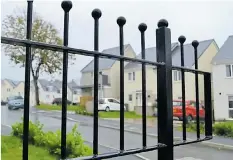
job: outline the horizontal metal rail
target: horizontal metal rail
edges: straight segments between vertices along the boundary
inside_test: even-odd
[[[29,45],[33,48],[36,48],[50,50],[55,51],[62,52],[65,50],[66,50],[70,53],[75,54],[87,56],[93,56],[98,55],[100,58],[115,59],[117,60],[124,59],[124,61],[128,61],[138,63],[144,63],[150,65],[158,66],[162,66],[165,64],[163,63],[156,62],[144,60],[133,58],[109,54],[95,51],[91,51],[80,49],[73,48],[69,47],[56,45],[39,42],[32,41],[26,40],[17,39],[13,38],[1,37],[1,43],[15,45],[27,47],[25,46]]]
[[[16,45],[25,47],[29,44],[32,48],[36,48],[50,50],[55,51],[62,52],[65,50],[66,50],[70,53],[75,54],[87,56],[92,56],[99,55],[100,58],[115,59],[117,60],[124,59],[124,61],[132,62],[141,64],[145,64],[155,66],[164,66],[165,64],[166,63],[150,61],[141,59],[135,58],[126,57],[118,55],[113,55],[111,54],[94,51],[90,51],[86,50],[73,48],[64,46],[50,44],[39,42],[27,40],[17,39],[15,38],[1,37],[1,43],[5,44]],[[208,74],[209,72],[188,68],[179,66],[172,66],[172,69],[175,70],[183,70],[186,72],[196,73],[197,72],[199,74]]]
[[[164,144],[159,144],[157,145],[148,147],[144,148],[145,147],[141,148],[131,149],[123,151],[119,151],[106,153],[104,154],[100,154],[96,156],[82,157],[78,158],[66,159],[69,160],[93,160],[106,159],[116,157],[129,155],[145,152],[152,151],[156,150],[160,148],[163,148],[168,147]]]
[[[205,136],[207,137],[203,138],[191,141],[185,140],[183,140],[180,142],[181,141],[177,142],[177,141],[172,145],[175,146],[179,146],[188,144],[192,144],[195,143],[209,140],[213,139],[213,137],[211,136]]]

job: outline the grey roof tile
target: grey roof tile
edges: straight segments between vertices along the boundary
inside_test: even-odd
[[[156,51],[156,47],[150,47],[152,48],[147,48],[145,51],[145,59],[149,61],[157,62]],[[125,69],[135,68],[142,65],[139,64],[134,62],[129,62],[125,67]],[[172,43],[171,46],[171,50],[173,51],[178,45],[177,41],[176,43]],[[135,58],[140,59],[141,59],[141,53]]]
[[[111,67],[115,62],[117,60],[112,59],[100,58],[99,61],[99,70],[101,70],[111,68]],[[119,47],[114,47],[112,48],[106,49],[102,51],[102,53],[106,53],[114,55],[120,55],[120,51]],[[87,64],[81,71],[82,72],[89,72],[94,70],[94,60],[93,60]],[[130,44],[126,44],[125,46],[124,44],[124,49],[128,48],[126,47],[131,47]]]
[[[185,67],[192,67],[194,64],[194,51],[193,47],[190,42],[189,44],[185,44],[184,47],[184,63]],[[211,39],[209,40],[199,41],[198,50],[198,58],[202,55],[209,46],[214,40],[215,39]],[[172,60],[172,64],[176,66],[181,66],[181,61],[180,46],[176,48],[173,52]]]
[[[55,92],[59,90],[61,90],[62,86],[62,81],[59,80],[49,81],[45,79],[40,79],[38,80],[41,85],[44,91],[45,90],[46,90],[48,86],[52,86],[52,88],[53,86],[52,91],[56,91]],[[74,82],[72,81],[70,83],[69,81],[67,85],[71,90],[72,88],[72,87],[76,89],[80,87]]]
[[[189,44],[185,44],[184,47],[184,57],[185,65],[186,67],[190,67],[193,66],[194,62],[194,51],[192,46],[191,43]],[[172,64],[176,66],[180,66],[181,65],[180,60],[180,45],[179,47],[178,43],[172,43],[172,48],[171,46],[172,54]],[[211,40],[200,41],[199,43],[198,50],[198,56],[199,58],[202,54],[214,40],[215,39],[211,39]],[[147,48],[146,51],[145,59],[148,60],[152,61],[157,62],[156,57],[156,47],[151,47],[153,48]],[[137,63],[129,62],[125,67],[125,69],[129,69],[139,67],[137,66],[142,66],[139,64],[135,64]],[[137,58],[141,59],[141,55],[140,53],[137,57]]]
[[[231,37],[230,35],[219,50],[215,57],[213,58],[212,63],[220,64],[233,63],[233,35],[231,35]]]
[[[7,81],[14,87],[16,87],[22,82],[24,81],[17,81],[9,79],[4,79]]]

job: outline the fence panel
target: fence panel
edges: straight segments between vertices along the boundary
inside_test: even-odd
[[[171,31],[168,27],[168,22],[163,19],[158,22],[158,27],[156,30],[156,46],[157,62],[145,60],[145,32],[147,28],[146,24],[142,23],[138,26],[141,36],[141,59],[125,57],[124,54],[124,35],[123,28],[126,22],[125,17],[120,17],[116,20],[119,27],[119,39],[120,55],[113,55],[99,52],[99,20],[102,14],[99,9],[93,9],[92,16],[94,20],[94,51],[85,50],[68,47],[69,17],[69,13],[72,7],[72,1],[63,1],[61,5],[64,11],[64,44],[61,46],[31,41],[32,31],[32,18],[33,2],[32,0],[28,0],[27,17],[27,30],[26,39],[18,39],[5,37],[1,37],[1,43],[26,47],[26,55],[25,74],[24,105],[25,103],[24,112],[23,151],[23,160],[28,160],[28,143],[29,121],[30,78],[31,56],[31,48],[38,48],[48,50],[63,52],[62,98],[62,113],[61,128],[62,132],[61,137],[61,159],[66,159],[66,135],[67,113],[67,86],[68,64],[68,53],[72,54],[76,54],[94,57],[94,97],[93,140],[93,155],[89,157],[75,158],[78,159],[104,159],[127,155],[150,151],[157,150],[158,148],[158,160],[173,160],[174,158],[173,152],[176,145],[177,146],[199,142],[212,139],[212,121],[211,86],[211,75],[210,73],[198,70],[198,62],[197,57],[198,45],[198,41],[193,41],[192,44],[194,50],[195,64],[195,69],[185,68],[184,65],[184,51],[183,46],[186,39],[183,35],[179,37],[181,56],[181,66],[172,66],[171,41]],[[99,87],[98,83],[99,79],[99,58],[115,59],[120,62],[120,136],[120,144],[118,152],[103,154],[98,154],[98,91]],[[125,150],[124,137],[124,62],[129,62],[129,61],[141,64],[142,66],[142,147]],[[157,99],[158,105],[158,143],[153,146],[147,146],[146,113],[146,65],[150,65],[157,68],[157,89],[158,95]],[[186,130],[185,87],[185,72],[190,72],[195,74],[196,107],[197,119],[197,139],[193,141],[186,141]],[[173,138],[173,117],[172,94],[172,70],[176,70],[181,71],[182,83],[182,95],[183,139],[179,142],[174,143]],[[198,74],[204,74],[204,80],[205,112],[205,138],[200,139],[199,100]]]

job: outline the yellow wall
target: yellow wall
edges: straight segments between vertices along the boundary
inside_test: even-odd
[[[211,62],[213,58],[217,53],[218,51],[218,47],[217,47],[215,42],[212,42],[203,54],[199,57],[198,62],[198,66],[199,70],[203,71],[212,72],[212,66]],[[192,73],[185,73],[185,77],[186,85],[185,83],[186,89],[186,99],[193,100],[195,100],[196,97],[195,92],[195,75]],[[173,82],[173,98],[176,99],[182,95],[181,92],[181,81],[177,82]],[[198,80],[199,86],[199,98],[200,100],[204,100],[204,79],[203,75],[199,74],[199,82]],[[192,67],[194,70],[194,65]]]
[[[119,99],[120,97],[120,62],[118,61],[116,61],[112,67],[111,70],[111,76],[110,74],[111,80],[111,86],[112,90],[113,98],[115,98]],[[130,46],[125,49],[125,56],[128,57],[133,58],[135,57],[135,53],[132,47]],[[125,62],[124,65],[126,65],[130,62]]]
[[[12,85],[11,87],[11,85],[8,81],[4,80],[3,79],[4,83],[1,87],[1,100],[6,101],[9,96],[13,96],[14,94],[13,89],[14,89]]]
[[[23,82],[19,82],[21,83],[17,85],[14,89],[14,94],[17,95],[22,95],[20,96],[24,97],[24,83]]]

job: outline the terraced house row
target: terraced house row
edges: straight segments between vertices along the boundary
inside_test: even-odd
[[[213,106],[215,110],[215,119],[233,119],[233,36],[229,36],[223,45],[219,48],[214,39],[199,41],[198,52],[198,61],[199,69],[205,71],[213,73],[212,74],[212,96]],[[102,59],[101,57],[99,64],[99,96],[106,98],[113,98],[120,99],[120,86],[119,81],[120,65],[119,61],[108,59]],[[125,84],[125,102],[128,106],[129,111],[134,111],[137,106],[137,108],[142,106],[142,82],[141,64],[137,64],[132,62],[125,62],[124,80]],[[83,96],[93,96],[94,78],[93,74],[94,72],[94,62],[93,60],[85,66],[81,71],[80,89]],[[146,69],[146,78],[147,106],[151,106],[155,103],[157,96],[157,72],[155,67],[147,66]],[[195,81],[194,74],[188,73],[185,74],[186,96],[186,100],[195,100]],[[194,69],[194,51],[191,43],[184,44],[184,57],[185,67],[192,68]],[[178,71],[173,71],[173,100],[181,99],[181,73]],[[177,66],[181,66],[180,57],[180,48],[179,43],[175,42],[171,46],[172,64]],[[135,57],[141,60],[141,53],[136,53],[130,44],[126,44],[124,47],[124,53],[126,57]],[[156,47],[152,47],[150,48],[146,48],[145,59],[156,62]],[[199,75],[199,96],[200,101],[204,101],[204,83],[203,76]],[[118,46],[101,51],[109,54],[120,55]]]

